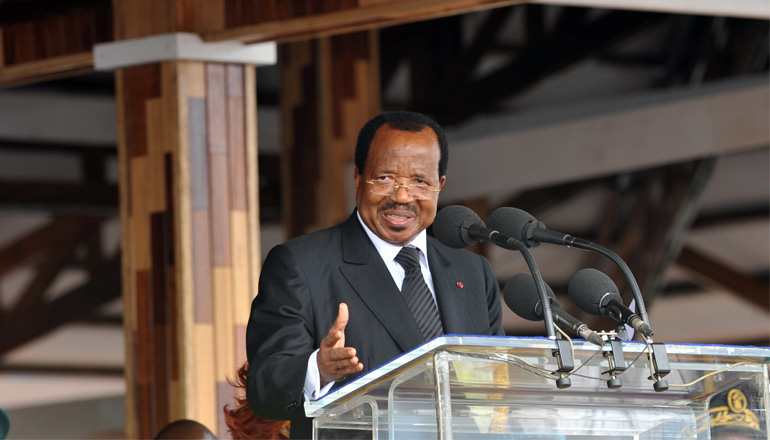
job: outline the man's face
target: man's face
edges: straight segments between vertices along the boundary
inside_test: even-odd
[[[438,175],[438,165],[441,154],[437,136],[429,126],[418,132],[414,132],[392,129],[386,122],[375,134],[370,147],[362,176],[356,168],[354,172],[357,206],[363,221],[377,236],[390,243],[405,246],[420,232],[432,224],[436,214],[438,192],[427,200],[415,200],[408,192],[406,188],[398,188],[394,195],[386,196],[371,193],[372,185],[365,180],[395,179],[398,184],[411,184],[420,183],[442,188],[446,178]]]

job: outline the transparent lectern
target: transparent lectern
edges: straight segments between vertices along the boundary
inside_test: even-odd
[[[569,349],[575,365],[572,371],[552,374],[562,363],[555,355],[556,341],[544,338],[487,337],[450,335],[437,338],[401,356],[318,400],[305,402],[305,413],[313,419],[314,439],[593,439],[711,439],[709,405],[712,397],[737,386],[754,391],[745,393],[744,410],[751,411],[759,422],[760,438],[769,438],[767,428],[769,348],[708,345],[658,345],[657,350],[641,342],[609,342],[603,348],[583,341],[574,341]],[[556,379],[567,377],[571,383],[567,388],[557,388]]]

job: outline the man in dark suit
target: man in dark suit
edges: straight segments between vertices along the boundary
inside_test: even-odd
[[[250,365],[247,386],[247,397],[255,415],[272,419],[290,419],[292,438],[311,438],[310,420],[304,417],[303,401],[320,397],[333,387],[338,387],[441,334],[502,335],[499,289],[488,260],[467,251],[448,248],[424,233],[435,218],[439,191],[444,186],[448,152],[443,130],[434,121],[418,113],[394,112],[381,114],[369,121],[361,130],[356,148],[355,190],[357,210],[340,225],[291,240],[272,249],[265,260],[259,282],[259,292],[253,303],[247,333],[247,352]],[[405,246],[415,256],[411,266],[400,257]],[[415,307],[416,297],[423,294],[423,304]]]

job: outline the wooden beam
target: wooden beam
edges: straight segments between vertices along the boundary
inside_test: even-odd
[[[112,40],[112,15],[109,1],[66,0],[61,2],[49,1],[0,2],[0,8],[5,8],[5,14],[0,10],[0,21],[5,21],[2,28],[3,44],[2,59],[0,59],[0,87],[42,81],[92,70],[93,58],[91,52],[93,44]]]
[[[332,12],[312,14],[295,18],[278,19],[263,23],[231,27],[226,29],[203,32],[204,39],[211,41],[234,40],[250,43],[269,41],[285,42],[311,39],[349,33],[459,14],[522,3],[522,0],[423,0],[418,2],[411,0],[383,0],[375,2],[362,2],[362,6]]]
[[[662,19],[662,14],[628,12],[624,11],[612,11],[593,21],[588,21],[586,10],[567,9],[562,12],[563,24],[557,26],[547,39],[530,47],[513,57],[510,62],[478,79],[468,87],[463,88],[454,93],[441,95],[439,100],[435,103],[438,120],[444,124],[457,124],[472,117],[478,117],[479,113],[493,111],[499,106],[501,101],[522,92],[547,76],[562,70],[594,53],[619,42],[623,38]]]
[[[609,249],[613,249],[628,266],[642,294],[646,308],[649,308],[662,291],[665,272],[683,245],[684,236],[695,216],[695,207],[716,163],[716,159],[706,159],[689,163],[666,166],[629,175],[627,184],[621,189],[612,193],[606,211],[608,215],[602,217],[603,225],[596,243]],[[627,304],[633,299],[629,283],[618,267],[605,258],[599,258],[595,253],[587,253],[585,267],[594,267],[608,274],[619,289]],[[595,328],[607,324],[597,318],[578,313],[578,320],[582,317],[590,327]]]
[[[0,250],[0,277],[21,266],[29,264],[49,250],[51,246],[64,236],[77,234],[83,221],[83,217],[73,216],[57,217],[50,222],[32,231],[12,242]]]
[[[738,222],[761,221],[767,221],[770,216],[770,204],[764,202],[760,203],[732,207],[718,212],[713,211],[703,212],[699,213],[692,226],[693,229],[705,228],[730,224]]]
[[[676,259],[676,264],[694,272],[701,278],[719,285],[749,301],[766,309],[770,309],[770,286],[765,279],[761,281],[738,271],[719,261],[702,253],[686,245]]]
[[[0,86],[13,86],[69,76],[94,70],[92,48],[95,43],[116,40],[144,37],[172,32],[193,32],[201,34],[208,41],[222,41],[233,40],[251,43],[266,41],[288,42],[349,33],[521,3],[524,0],[427,0],[416,2],[409,0],[383,0],[329,12],[322,9],[309,9],[294,17],[291,15],[301,8],[256,24],[241,25],[237,23],[260,20],[245,2],[239,7],[221,0],[161,2],[152,0],[114,2],[112,11],[119,25],[114,27],[105,4],[111,4],[105,0],[70,0],[54,10],[70,11],[72,7],[82,3],[85,8],[73,8],[89,20],[106,13],[107,18],[94,23],[109,23],[101,26],[90,24],[98,31],[72,41],[77,45],[69,47],[61,41],[63,52],[17,63],[14,59],[16,53],[27,53],[16,49],[12,30],[4,46],[13,50],[2,53],[5,60],[0,59]],[[41,42],[40,53],[49,51],[55,40],[56,26],[46,23],[59,17],[51,18],[42,17],[35,21],[36,25],[18,31],[28,33],[33,40]],[[43,13],[41,8],[24,13],[34,17]],[[7,2],[1,2],[9,8],[18,6]],[[40,0],[36,4],[58,3]],[[20,20],[11,14],[7,20]],[[34,6],[25,0],[25,6]],[[78,36],[71,32],[67,35]]]
[[[552,109],[543,114],[515,115],[500,115],[476,120],[464,125],[461,130],[446,130],[452,154],[447,173],[450,180],[473,181],[474,185],[447,185],[442,192],[442,202],[449,204],[457,200],[472,199],[487,194],[509,194],[516,191],[643,169],[710,156],[767,147],[770,137],[767,126],[770,115],[767,99],[769,88],[765,75],[755,80],[716,82],[693,89],[670,90],[658,93],[645,92],[645,97],[612,98],[612,102],[595,102],[592,111],[580,107]]]
[[[19,64],[4,67],[0,68],[0,87],[8,87],[34,83],[70,76],[81,74],[93,71],[93,55],[91,51],[76,53]]]
[[[506,23],[508,23],[515,7],[506,7],[490,11],[484,22],[473,36],[470,44],[449,67],[441,80],[433,99],[447,95],[453,96],[456,91],[466,88],[471,82],[471,77],[482,59],[494,46],[494,42]],[[435,78],[427,80],[435,82]],[[527,23],[528,30],[531,24]],[[533,23],[532,28],[538,25]]]
[[[640,271],[644,277],[639,284],[644,296],[645,302],[651,305],[655,298],[661,294],[665,273],[683,247],[685,236],[696,216],[698,203],[718,161],[717,156],[693,162],[666,167],[657,196],[658,202],[650,214],[655,220],[651,222],[654,226],[652,233],[661,237],[658,243],[651,243],[658,248],[644,246],[644,242],[638,244],[635,250],[630,250],[628,255],[638,257],[642,264],[648,268],[646,273]],[[645,256],[638,249],[650,249],[649,254]]]
[[[537,218],[539,212],[546,210],[551,207],[558,206],[571,198],[598,186],[608,186],[610,178],[598,178],[596,179],[589,179],[578,182],[573,182],[540,188],[528,190],[518,194],[514,197],[500,204],[502,206],[513,206],[528,212]]]
[[[37,265],[35,276],[28,284],[18,300],[10,309],[7,313],[18,313],[26,309],[32,308],[40,306],[44,303],[44,295],[65,266],[68,259],[70,259],[85,232],[93,233],[92,225],[88,225],[87,229],[81,226],[80,230],[75,234],[61,236],[54,242],[50,243],[49,251],[44,254],[42,262]]]
[[[615,224],[616,243],[606,242],[603,245],[616,251],[628,264],[644,297],[645,302],[648,308],[661,292],[663,276],[673,258],[683,246],[684,235],[695,217],[695,206],[715,165],[715,160],[707,160],[670,166],[639,173],[632,178],[631,187],[623,196],[628,207]],[[613,277],[621,292],[629,287],[618,269],[613,268]],[[630,301],[630,291],[626,289],[626,299]]]
[[[119,256],[102,265],[100,269],[91,274],[89,282],[58,297],[43,306],[24,310],[18,313],[4,315],[0,320],[0,334],[5,335],[0,341],[0,356],[1,356],[33,339],[43,335],[63,324],[79,316],[90,314],[98,307],[120,296],[121,291],[119,283],[120,277]]]

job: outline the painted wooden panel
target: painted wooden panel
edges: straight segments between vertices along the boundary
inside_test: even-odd
[[[246,163],[246,142],[244,102],[244,73],[242,67],[229,65],[227,69],[227,94],[226,98],[227,114],[227,124],[228,162],[230,179],[229,186],[231,190],[230,197],[230,209],[244,212],[247,208]]]
[[[248,214],[244,211],[232,211],[231,214],[231,247],[232,255],[231,259],[233,298],[233,308],[231,312],[234,318],[235,324],[245,325],[248,321],[251,299],[251,285],[249,253],[249,242],[241,238],[249,235]],[[255,277],[259,274],[254,274]]]
[[[192,233],[193,270],[194,280],[192,300],[194,305],[194,323],[210,323],[213,321],[212,306],[212,278],[210,232],[210,224],[208,212],[202,211],[194,211],[192,215],[192,224],[193,228]]]
[[[195,420],[207,426],[213,432],[217,432],[218,406],[216,391],[215,344],[214,334],[215,330],[213,324],[195,324],[194,338],[195,342],[192,347],[188,347],[193,355],[193,365],[187,365],[188,369],[194,367],[192,374],[194,386],[192,390],[187,390],[193,396],[187,417]]]
[[[163,126],[166,122],[163,116],[162,100],[159,98],[152,98],[145,101],[146,123],[147,136],[146,134],[148,160],[147,179],[150,189],[147,194],[147,207],[149,212],[162,212],[166,210],[167,202],[166,203],[165,178],[166,166],[164,158],[164,153],[165,139]]]
[[[230,268],[218,267],[214,269],[214,287],[213,292],[214,296],[213,307],[214,311],[215,337],[215,352],[213,358],[215,360],[216,376],[216,381],[226,382],[228,377],[234,374],[232,368],[235,362],[235,350],[233,336],[233,322],[232,305],[233,301],[232,288],[232,276]],[[225,402],[218,405],[221,409]]]
[[[249,164],[246,168],[247,206],[247,216],[249,237],[247,241],[248,245],[249,288],[248,299],[239,296],[238,301],[244,302],[246,308],[250,309],[251,300],[257,295],[257,284],[262,262],[260,243],[261,239],[259,217],[259,189],[258,178],[259,172],[257,134],[257,95],[256,91],[257,87],[256,68],[252,66],[244,66],[244,134],[246,159],[244,163]],[[236,323],[245,322],[236,318]],[[240,331],[238,325],[235,331]]]

